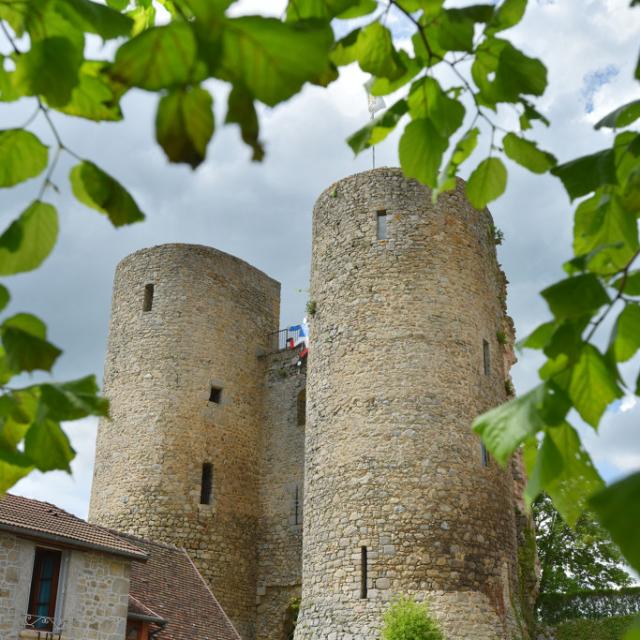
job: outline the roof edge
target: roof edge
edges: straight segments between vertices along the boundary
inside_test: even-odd
[[[54,534],[16,525],[9,524],[5,522],[0,521],[0,530],[33,538],[45,540],[51,542],[57,542],[70,547],[93,551],[97,551],[111,555],[128,558],[134,560],[145,561],[149,558],[148,554],[140,550],[138,553],[131,551],[117,550],[107,546],[78,540],[67,536]]]

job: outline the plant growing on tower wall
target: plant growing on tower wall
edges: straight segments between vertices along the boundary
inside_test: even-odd
[[[382,640],[445,640],[437,622],[433,619],[425,603],[418,603],[407,597],[401,597],[393,602],[385,614],[383,620],[383,625],[381,634]]]

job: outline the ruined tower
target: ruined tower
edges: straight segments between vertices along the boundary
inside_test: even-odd
[[[433,203],[428,189],[395,169],[376,169],[345,178],[325,190],[314,207],[311,299],[316,311],[311,324],[311,347],[308,366],[302,585],[302,600],[295,640],[367,640],[377,637],[383,614],[393,597],[402,594],[429,601],[449,640],[492,640],[519,637],[517,606],[517,546],[512,476],[491,460],[470,428],[473,417],[507,399],[504,347],[504,279],[497,264],[492,219],[487,211],[476,211],[465,198],[462,185]]]
[[[121,261],[116,271],[105,378],[105,392],[111,402],[111,419],[100,422],[90,512],[91,521],[153,540],[173,543],[187,549],[243,638],[254,638],[258,544],[259,478],[265,363],[259,356],[265,352],[268,335],[278,329],[279,284],[245,262],[208,247],[174,244],[139,251]]]

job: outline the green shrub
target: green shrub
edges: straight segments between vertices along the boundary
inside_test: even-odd
[[[555,627],[556,640],[621,640],[634,619],[632,615],[594,620],[573,620],[567,621]]]
[[[388,610],[383,618],[382,640],[444,640],[444,637],[438,625],[431,616],[426,604],[420,604],[409,598],[404,597],[395,601]]]

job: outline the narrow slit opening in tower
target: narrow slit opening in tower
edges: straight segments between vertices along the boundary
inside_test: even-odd
[[[376,215],[377,223],[377,240],[386,240],[388,237],[388,224],[387,212],[383,210],[377,212],[377,217]]]
[[[361,574],[360,597],[362,599],[366,599],[368,595],[368,590],[367,586],[368,578],[368,554],[366,546],[361,546]]]
[[[154,294],[154,284],[146,284],[144,290],[143,311],[147,312],[152,310]]]
[[[300,525],[302,521],[301,522],[300,503],[300,493],[299,486],[297,483],[295,487],[294,502],[294,525]]]
[[[488,341],[483,339],[483,351],[484,375],[490,375],[490,346]]]
[[[203,463],[202,468],[201,489],[200,504],[207,505],[211,505],[213,476],[213,468],[211,463]]]
[[[488,467],[489,465],[489,457],[488,452],[484,444],[484,443],[481,442],[481,456],[482,466],[484,467]]]
[[[220,404],[222,397],[222,388],[211,385],[210,391],[209,402]]]

